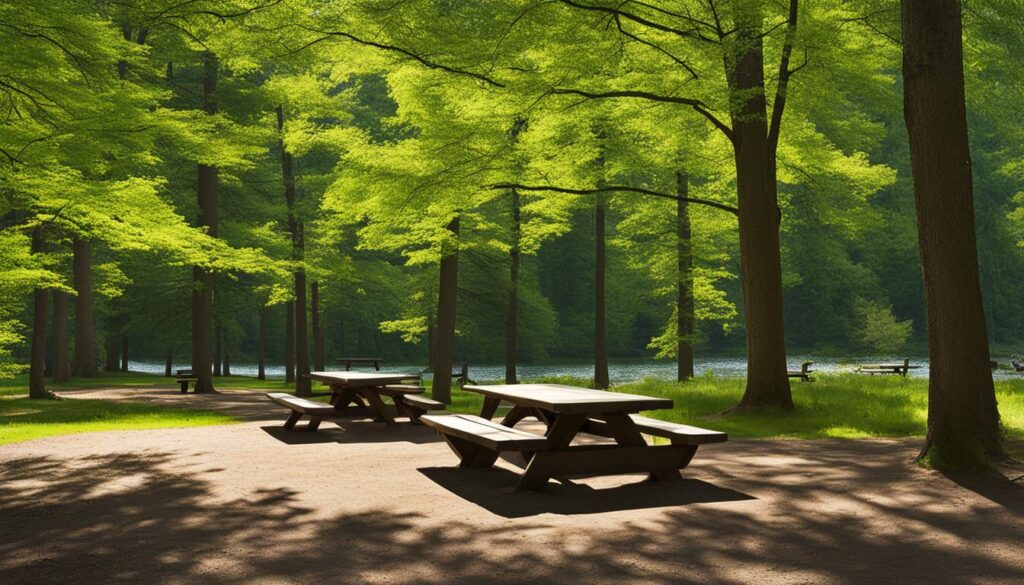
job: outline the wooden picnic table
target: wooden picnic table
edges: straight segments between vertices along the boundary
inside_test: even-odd
[[[380,365],[383,361],[383,358],[371,357],[344,357],[340,358],[336,358],[335,363],[344,364],[346,371],[350,371],[353,364],[363,364],[372,365],[376,371],[380,371]]]
[[[900,363],[861,364],[857,369],[858,372],[870,374],[892,374],[906,376],[909,370],[922,368],[917,365],[910,365],[909,358]]]
[[[519,385],[466,385],[464,390],[485,395],[481,416],[458,419],[459,415],[424,417],[424,421],[440,430],[467,467],[490,466],[504,447],[521,452],[526,468],[516,490],[542,489],[550,478],[572,475],[603,475],[645,472],[653,479],[666,481],[680,478],[679,469],[686,468],[700,443],[726,441],[726,434],[636,416],[640,411],[672,408],[673,402],[669,399],[628,394],[553,384],[523,384]],[[544,437],[510,429],[526,416],[535,416],[548,427]],[[652,429],[658,435],[658,427],[674,440],[668,445],[647,445],[641,429]],[[612,438],[615,443],[571,445],[574,438],[581,432]],[[501,402],[511,403],[512,408],[498,425],[490,422]],[[522,444],[523,448],[512,447],[515,442]]]
[[[401,398],[406,394],[419,394],[425,390],[419,385],[419,373],[346,372],[313,372],[309,374],[310,378],[328,385],[331,393],[330,404],[334,406],[339,416],[369,416],[375,420],[389,424],[395,424],[395,414],[412,417]],[[383,400],[384,395],[393,401],[393,405],[386,404]]]

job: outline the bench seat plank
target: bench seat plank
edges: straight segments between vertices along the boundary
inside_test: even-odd
[[[546,437],[507,427],[474,415],[452,414],[454,415],[423,415],[419,420],[443,434],[474,443],[493,451],[533,451],[544,450],[549,446]]]
[[[296,412],[310,416],[323,417],[337,416],[339,414],[337,409],[333,406],[324,403],[309,400],[284,393],[266,393],[267,398],[274,402],[282,405]]]
[[[674,444],[697,445],[725,442],[729,439],[727,433],[705,429],[689,425],[675,423],[638,415],[630,415],[639,432],[649,435],[670,439]],[[610,432],[606,422],[596,419],[589,419],[587,427],[588,432],[607,436]]]
[[[447,407],[445,404],[418,394],[406,394],[401,397],[401,400],[410,406],[425,411],[443,410]]]

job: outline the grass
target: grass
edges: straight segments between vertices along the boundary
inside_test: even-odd
[[[703,376],[682,384],[669,381],[649,380],[614,387],[615,391],[671,398],[676,408],[645,413],[666,420],[698,425],[728,432],[732,437],[813,439],[924,436],[927,416],[927,379],[844,374],[818,376],[815,382],[792,384],[796,408],[791,412],[739,414],[723,418],[717,415],[739,401],[743,391],[743,379]],[[27,394],[27,380],[23,376],[10,380],[0,380],[0,444],[54,435],[103,430],[157,428],[230,423],[234,420],[224,414],[100,400],[35,401],[17,396]],[[1024,379],[996,381],[997,398],[1008,439],[1024,439]],[[53,390],[98,387],[140,387],[174,386],[173,379],[140,373],[119,373],[49,386]],[[281,380],[260,381],[250,377],[216,378],[217,388],[294,391]],[[453,389],[450,412],[479,413],[483,400],[479,394]],[[591,381],[564,377],[530,381],[589,386]]]

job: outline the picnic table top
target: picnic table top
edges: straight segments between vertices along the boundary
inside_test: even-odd
[[[371,372],[339,371],[323,371],[309,373],[310,378],[329,384],[337,384],[351,387],[360,386],[378,386],[388,384],[397,384],[403,381],[413,379],[419,379],[420,375],[416,373],[393,373]]]
[[[340,358],[335,358],[335,362],[354,362],[358,361],[369,362],[379,362],[383,361],[383,358],[375,357],[338,357]]]
[[[890,363],[888,364],[861,364],[857,367],[862,368],[892,369],[903,369],[905,366],[909,369],[918,369],[923,366],[917,365],[906,365],[902,363]]]
[[[556,413],[589,413],[638,412],[642,410],[668,409],[673,407],[673,401],[669,399],[591,389],[557,384],[516,384],[512,385],[466,385],[462,389],[507,401],[518,406],[534,407]]]

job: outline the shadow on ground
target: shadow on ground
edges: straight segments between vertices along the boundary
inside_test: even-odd
[[[512,519],[495,521],[466,511],[454,498],[450,507],[428,506],[417,512],[358,506],[359,493],[337,493],[338,506],[318,510],[301,503],[302,495],[292,487],[272,487],[280,478],[266,478],[228,498],[214,497],[218,469],[191,469],[176,456],[156,450],[61,459],[47,455],[4,459],[0,475],[0,583],[186,583],[236,584],[259,582],[404,583],[839,583],[1024,583],[1024,538],[1019,510],[1021,491],[1004,493],[1002,506],[967,506],[944,511],[940,505],[964,496],[956,485],[935,473],[899,492],[878,459],[853,460],[840,444],[812,467],[801,462],[823,451],[821,444],[752,443],[732,449],[765,450],[765,458],[750,456],[742,466],[727,461],[702,467],[701,474],[739,487],[735,491],[695,480],[657,486],[626,485],[593,498],[558,485],[541,494],[508,494],[515,477],[509,472],[468,475],[457,469],[424,469],[423,474],[455,494]],[[594,516],[602,508],[631,512]],[[642,510],[648,506],[672,506],[654,511]],[[826,493],[836,500],[822,506]]]

